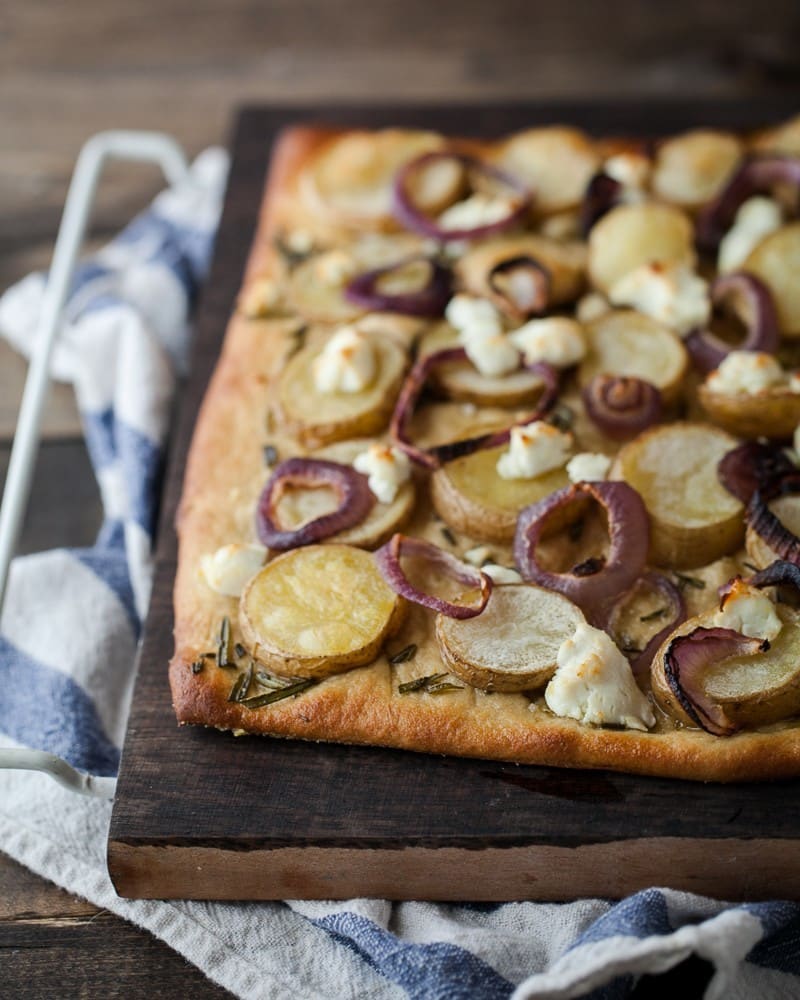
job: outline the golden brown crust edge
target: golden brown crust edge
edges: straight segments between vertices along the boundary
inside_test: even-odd
[[[278,370],[285,345],[281,323],[248,323],[235,314],[229,323],[221,355],[204,400],[189,453],[178,520],[180,555],[175,587],[176,651],[168,673],[178,722],[291,738],[395,747],[410,750],[552,766],[606,768],[649,775],[708,781],[742,781],[786,778],[800,773],[800,728],[791,725],[768,732],[747,732],[724,740],[701,732],[681,730],[646,733],[595,728],[553,716],[540,706],[531,712],[522,695],[483,695],[473,691],[448,697],[447,704],[428,695],[397,697],[394,670],[383,656],[370,666],[335,677],[297,697],[254,711],[227,700],[232,676],[209,661],[201,673],[193,675],[191,665],[210,640],[221,613],[236,617],[236,602],[215,595],[197,581],[196,564],[200,554],[241,534],[242,510],[251,510],[258,486],[232,487],[237,469],[262,470],[258,420],[266,407],[270,381]],[[296,128],[283,132],[277,141],[244,283],[279,266],[269,236],[281,227],[302,166],[317,148],[338,133],[322,129]],[[419,624],[423,643],[433,623]]]

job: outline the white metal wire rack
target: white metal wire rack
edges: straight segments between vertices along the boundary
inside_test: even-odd
[[[29,496],[33,471],[39,445],[42,411],[49,384],[52,351],[61,327],[61,319],[105,164],[109,159],[153,163],[160,166],[168,182],[173,185],[187,176],[188,163],[183,150],[173,137],[158,132],[111,130],[92,136],[81,149],[70,184],[55,246],[35,342],[21,403],[0,511],[0,614],[3,606],[10,568]],[[116,779],[82,774],[61,758],[41,751],[12,749],[0,751],[0,767],[44,771],[63,785],[79,793],[107,798],[113,797]]]

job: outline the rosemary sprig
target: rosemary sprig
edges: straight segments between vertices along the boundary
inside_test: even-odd
[[[464,686],[455,684],[451,682],[444,681],[440,683],[432,684],[427,685],[425,689],[426,693],[434,695],[452,691],[457,691],[464,690]]]
[[[265,467],[272,468],[277,463],[279,456],[276,447],[272,444],[265,444],[263,447],[263,456]]]
[[[252,681],[254,668],[252,660],[246,672],[238,675],[232,687],[228,697],[228,702],[242,702],[246,697]]]
[[[203,671],[205,663],[203,658],[199,658],[191,664],[191,668],[192,674],[196,675]]]
[[[704,590],[706,587],[706,583],[701,579],[683,574],[676,571],[674,575],[676,577],[679,589],[684,589],[688,587],[699,590]]]
[[[647,614],[640,616],[639,621],[645,623],[654,621],[664,616],[667,612],[667,607],[661,607]]]
[[[286,679],[274,677],[262,670],[258,670],[255,675],[256,682],[263,687],[280,690],[292,683]]]
[[[244,658],[247,652],[245,648],[241,643],[237,642],[234,647],[234,651],[237,658]]]
[[[411,643],[388,658],[388,662],[392,665],[396,665],[410,661],[415,657],[418,648],[416,643]]]
[[[303,679],[277,690],[245,699],[240,702],[244,707],[251,709],[255,709],[267,706],[275,703],[286,698],[298,695],[317,683],[316,679]]]
[[[232,666],[229,659],[230,653],[230,623],[229,619],[226,615],[222,620],[219,635],[216,656],[216,662],[218,667],[225,668]]]
[[[440,530],[442,535],[447,542],[452,546],[456,546],[457,542],[455,537],[450,529],[446,526],[442,526]]]
[[[412,680],[399,685],[397,690],[401,694],[406,694],[419,691],[430,691],[431,686],[435,686],[447,676],[446,672],[416,678]]]
[[[747,561],[742,561],[742,565],[753,573],[758,572],[758,568],[752,563]]]

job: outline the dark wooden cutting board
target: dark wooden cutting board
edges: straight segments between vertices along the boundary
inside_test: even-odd
[[[172,652],[172,587],[176,563],[174,519],[186,453],[200,401],[217,356],[251,242],[272,142],[281,126],[299,121],[376,126],[394,124],[430,127],[451,133],[491,135],[534,124],[569,121],[599,134],[652,135],[708,123],[739,128],[780,120],[798,110],[783,99],[752,104],[646,104],[622,103],[496,106],[246,109],[239,116],[233,143],[234,162],[212,272],[200,310],[191,377],[184,391],[167,476],[153,597],[145,632],[108,843],[109,871],[119,894],[130,897],[236,899],[384,897],[471,900],[568,899],[592,895],[619,897],[652,884],[690,890],[730,899],[800,897],[800,781],[754,785],[706,785],[601,772],[560,770],[374,749],[273,740],[177,726],[171,706],[166,667]]]

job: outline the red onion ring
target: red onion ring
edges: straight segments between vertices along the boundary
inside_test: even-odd
[[[785,477],[770,487],[754,490],[746,509],[745,517],[749,526],[780,559],[800,565],[800,538],[788,529],[770,509],[768,505],[770,501],[782,495],[788,495],[800,492],[800,474],[790,477]]]
[[[748,584],[757,588],[772,587],[793,587],[800,595],[800,565],[781,559],[775,561],[768,566],[756,573],[748,580]]]
[[[394,264],[362,273],[349,282],[344,292],[346,298],[357,305],[370,310],[386,311],[407,315],[426,317],[442,316],[451,295],[451,276],[449,270],[437,261],[420,254],[409,257]],[[382,278],[418,261],[427,263],[431,271],[426,285],[415,292],[393,294],[381,292],[378,286]]]
[[[409,436],[409,426],[417,404],[432,370],[441,363],[469,360],[463,347],[453,347],[434,352],[418,360],[407,377],[399,395],[390,424],[390,433],[394,444],[408,455],[412,461],[429,469],[439,468],[442,463],[484,448],[496,446],[508,442],[512,427],[523,425],[539,419],[548,412],[556,401],[559,387],[558,374],[553,367],[541,362],[523,366],[529,371],[540,376],[544,382],[544,391],[537,404],[536,409],[502,431],[491,432],[466,439],[432,447],[426,450],[419,448],[412,443]]]
[[[639,578],[628,591],[616,603],[609,617],[609,622],[613,631],[613,619],[619,610],[636,591],[647,588],[658,590],[671,606],[672,614],[668,621],[647,643],[644,649],[631,660],[631,667],[634,675],[639,676],[645,673],[650,667],[657,651],[670,633],[686,620],[686,607],[682,592],[668,578],[658,573],[650,572]]]
[[[705,374],[718,367],[732,350],[774,353],[778,350],[780,337],[776,310],[771,292],[759,278],[745,272],[735,272],[718,276],[711,284],[710,293],[713,305],[718,308],[731,298],[742,308],[734,310],[745,323],[748,330],[744,339],[738,346],[731,346],[709,330],[694,329],[686,338],[685,343],[697,368]]]
[[[769,154],[749,157],[738,168],[718,196],[701,209],[696,219],[696,236],[699,247],[709,251],[715,251],[724,234],[730,227],[741,204],[754,194],[768,190],[776,183],[789,183],[800,187],[800,159],[794,157]]]
[[[516,565],[523,578],[564,594],[580,607],[590,622],[598,627],[606,627],[610,613],[621,594],[630,589],[644,571],[650,535],[648,514],[640,495],[626,483],[613,481],[592,483],[582,482],[559,490],[521,511],[518,518],[513,548]],[[536,559],[536,550],[549,516],[583,497],[592,498],[603,507],[607,515],[610,544],[608,558],[600,570],[590,575],[577,575],[573,572],[553,573],[540,567]]]
[[[468,240],[490,235],[509,229],[525,217],[532,198],[531,192],[527,186],[505,171],[485,163],[470,155],[452,151],[435,151],[423,154],[404,165],[395,176],[393,198],[393,215],[406,228],[438,241]],[[419,170],[444,159],[456,160],[469,171],[477,172],[511,189],[518,197],[519,203],[511,209],[506,217],[496,222],[465,229],[444,229],[433,219],[417,207],[409,190],[409,180]]]
[[[620,202],[623,189],[623,184],[606,173],[601,171],[595,174],[590,180],[585,193],[580,212],[580,230],[585,240],[594,225],[606,214]]]
[[[492,579],[480,570],[464,563],[451,554],[420,538],[395,534],[390,541],[376,551],[375,558],[379,569],[387,584],[400,595],[410,601],[455,619],[467,619],[479,615],[485,608],[492,590]],[[404,554],[421,557],[445,572],[455,580],[467,586],[480,589],[480,603],[476,606],[458,605],[420,590],[411,584],[399,561]]]
[[[374,504],[374,497],[369,488],[367,477],[349,466],[328,460],[294,457],[279,463],[274,469],[259,498],[256,511],[256,529],[260,541],[269,548],[280,551],[315,543],[353,526],[363,520]],[[282,529],[275,520],[275,507],[288,486],[312,487],[329,486],[339,495],[339,505],[336,510],[311,520],[295,529]]]
[[[747,637],[731,629],[698,627],[686,635],[676,637],[668,646],[664,655],[664,672],[667,684],[686,714],[702,729],[716,736],[729,736],[738,729],[738,725],[727,716],[723,707],[709,698],[697,682],[708,665],[734,655],[750,655],[768,650],[770,645],[768,640]]]
[[[645,380],[632,376],[615,376],[608,374],[598,374],[582,389],[582,397],[589,416],[603,433],[615,440],[622,440],[632,437],[658,421],[662,414],[663,406],[661,394],[658,388]]]
[[[798,475],[798,471],[783,449],[774,444],[748,441],[727,452],[720,461],[717,468],[718,479],[727,491],[743,503],[748,504],[757,489],[772,489],[777,482],[789,477]]]
[[[502,310],[515,319],[525,319],[542,313],[547,309],[551,285],[550,271],[530,255],[518,255],[501,261],[492,268],[487,279],[489,287]],[[515,283],[520,286],[519,274],[527,278],[527,288],[513,287]],[[502,278],[506,278],[508,287],[502,288]]]

